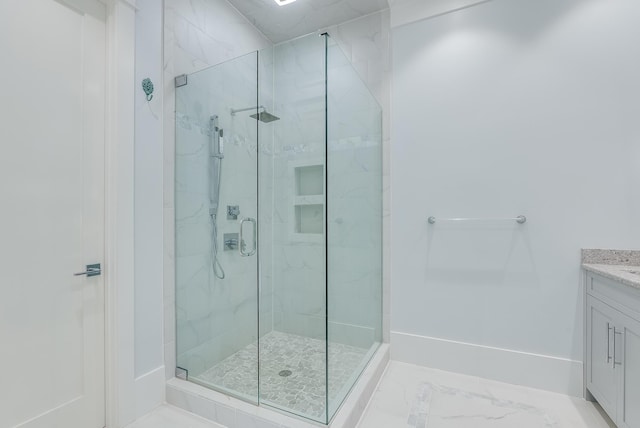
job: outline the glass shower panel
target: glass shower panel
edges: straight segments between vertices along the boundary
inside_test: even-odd
[[[273,300],[274,294],[273,277],[273,235],[275,214],[274,209],[274,165],[273,161],[274,139],[274,131],[278,125],[278,119],[271,122],[258,122],[259,141],[258,150],[258,192],[259,202],[258,206],[259,238],[259,267],[260,271],[259,286],[259,325],[261,338],[273,331]],[[263,106],[263,110],[274,115],[281,114],[275,111],[273,92],[274,68],[272,47],[259,51],[258,56],[259,100],[258,105]]]
[[[328,384],[329,418],[333,416],[381,342],[382,312],[382,135],[381,108],[338,45],[328,36],[327,41],[327,236],[328,362]]]
[[[176,89],[176,316],[177,366],[187,371],[189,380],[224,393],[323,423],[331,419],[381,342],[382,226],[381,109],[344,54],[328,35],[311,34],[189,75],[187,84]]]
[[[189,75],[187,85],[176,88],[176,151],[175,155],[176,253],[176,312],[177,366],[187,371],[189,380],[254,403],[258,403],[258,278],[257,235],[257,143],[258,121],[251,116],[257,114],[257,52]]]
[[[260,362],[260,403],[323,423],[327,422],[326,383],[326,286],[325,261],[325,122],[325,38],[314,34],[274,46],[271,51],[260,51],[261,84],[261,101],[279,120],[260,124],[261,147],[265,153],[271,152],[271,157],[264,155],[260,157],[261,192],[267,192],[270,199],[262,194],[260,224],[261,278],[260,309],[261,313]],[[269,243],[263,237],[271,236]]]

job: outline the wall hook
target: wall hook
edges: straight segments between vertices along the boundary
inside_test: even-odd
[[[146,98],[148,102],[152,100],[153,98],[154,86],[152,82],[149,78],[145,78],[142,82],[142,88],[146,95]]]

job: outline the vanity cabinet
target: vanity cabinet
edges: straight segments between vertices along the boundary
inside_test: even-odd
[[[619,331],[615,332],[620,335],[620,360],[622,365],[619,378],[621,392],[620,399],[618,401],[618,416],[617,420],[620,427],[636,428],[640,427],[640,321],[627,317],[623,317]]]
[[[614,421],[617,413],[617,379],[612,352],[612,337],[614,333],[616,314],[615,310],[592,296],[587,296],[587,388]]]
[[[586,386],[588,390],[617,425],[621,428],[640,428],[640,290],[628,286],[589,272],[586,275],[587,285],[586,308]]]

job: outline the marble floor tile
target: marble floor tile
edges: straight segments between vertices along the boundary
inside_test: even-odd
[[[126,427],[127,428],[225,428],[223,426],[207,420],[178,408],[168,405],[161,405],[153,411]]]
[[[359,424],[359,428],[543,428],[610,428],[615,426],[600,414],[597,406],[584,400],[563,395],[464,375],[446,372],[398,362],[391,361]]]

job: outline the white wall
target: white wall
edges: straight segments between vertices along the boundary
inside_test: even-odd
[[[162,293],[162,272],[159,268],[162,264],[162,189],[158,184],[162,182],[162,45],[162,4],[154,0],[138,0],[136,17],[135,140],[135,290],[135,373],[137,378],[163,365],[163,351],[162,322],[163,318]],[[151,78],[155,88],[152,101],[147,102],[141,83],[144,78]]]
[[[162,265],[163,261],[162,242],[162,215],[163,193],[161,186],[163,173],[162,116],[162,3],[155,0],[138,0],[135,21],[135,116],[134,179],[134,341],[135,415],[139,416],[148,412],[164,400],[163,311]],[[151,78],[155,88],[152,101],[147,102],[141,83],[144,78]]]
[[[392,346],[395,358],[438,365],[416,348],[433,338],[554,357],[557,373],[578,368],[582,359],[582,304],[580,290],[580,247],[633,248],[638,246],[640,131],[638,103],[640,96],[640,58],[636,53],[636,41],[640,39],[640,3],[630,0],[603,2],[595,0],[498,0],[393,29],[392,154]],[[512,222],[473,222],[462,225],[427,224],[427,217],[509,217],[524,214],[530,220],[522,227]],[[542,372],[542,356],[526,367],[518,366],[496,369],[515,374],[503,380],[515,380],[517,371]],[[451,368],[473,372],[473,354],[455,356],[459,363]],[[565,376],[568,385],[535,385],[571,392],[577,391],[580,380]],[[430,352],[438,353],[438,341],[431,342]]]
[[[427,1],[421,0],[389,0],[391,13],[390,16],[391,27],[396,27],[417,21],[448,13],[492,0],[431,0]]]

